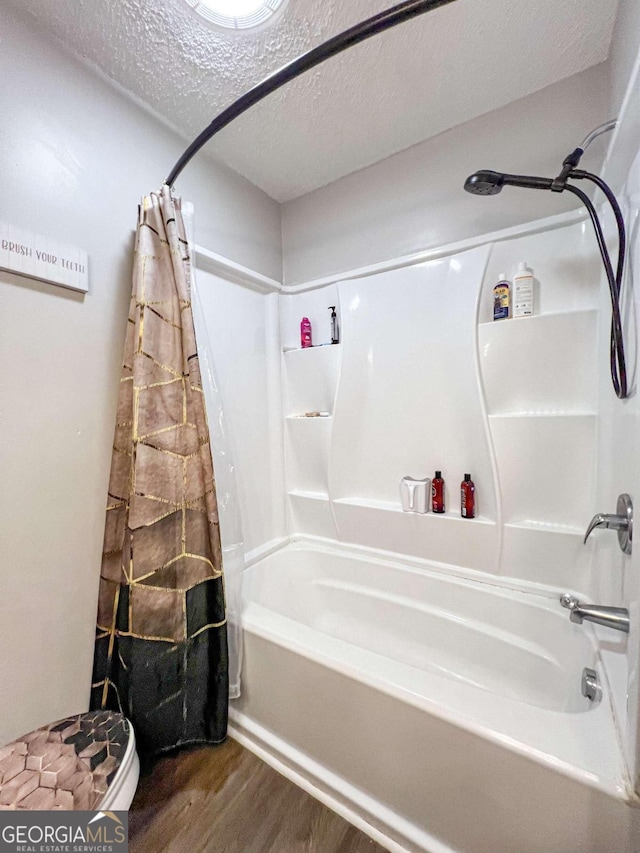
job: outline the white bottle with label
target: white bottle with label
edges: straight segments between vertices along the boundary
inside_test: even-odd
[[[517,273],[513,279],[513,294],[512,298],[513,312],[513,318],[531,316],[534,314],[534,281],[533,270],[530,269],[525,262],[520,262]]]

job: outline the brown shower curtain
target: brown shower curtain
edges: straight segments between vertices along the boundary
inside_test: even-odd
[[[214,476],[190,299],[190,257],[179,203],[166,187],[145,199],[140,209],[135,250],[133,286],[119,396],[106,515],[92,687],[92,707],[119,710],[133,722],[140,751],[151,754],[187,744],[220,742],[226,736],[228,697],[227,640],[220,540]]]

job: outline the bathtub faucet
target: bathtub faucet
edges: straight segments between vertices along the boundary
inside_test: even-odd
[[[575,597],[567,593],[561,596],[560,602],[563,607],[570,610],[570,620],[581,625],[584,619],[625,633],[629,633],[629,613],[627,609],[615,607],[583,604]]]

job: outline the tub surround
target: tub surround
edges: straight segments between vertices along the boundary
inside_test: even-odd
[[[639,844],[633,777],[633,737],[626,725],[627,637],[596,626],[572,624],[558,601],[563,591],[611,605],[618,603],[613,591],[603,595],[602,566],[593,560],[601,542],[581,543],[594,510],[598,399],[593,379],[598,369],[593,343],[599,312],[599,257],[586,223],[571,213],[394,263],[293,292],[268,293],[247,276],[252,322],[212,334],[213,349],[230,339],[220,358],[247,365],[245,380],[224,387],[244,450],[236,454],[244,510],[260,528],[247,557],[243,696],[230,709],[231,732],[253,751],[391,850],[437,853],[546,853],[551,849],[598,853],[614,838],[617,853],[632,853]],[[523,259],[534,266],[541,296],[537,316],[493,323],[491,291],[500,272],[512,272]],[[401,476],[430,477],[440,468],[447,483],[447,513],[402,513],[398,487]],[[341,344],[300,349],[300,317],[310,317],[316,344],[330,342],[330,305],[338,305]],[[473,521],[460,518],[457,485],[468,470],[477,485],[479,514]],[[216,298],[232,299],[240,273],[217,268],[215,277],[208,273],[213,317]],[[579,693],[583,667],[595,670],[602,686],[602,699],[592,704]],[[278,505],[278,482],[286,499],[287,523],[269,540],[269,515]],[[573,832],[565,808],[585,827],[596,821],[598,830]],[[467,822],[460,822],[455,792],[464,791]],[[266,359],[266,373],[255,372],[255,353]],[[246,341],[267,341],[252,353]],[[246,394],[250,393],[252,417],[246,418]],[[280,457],[285,480],[276,475]]]
[[[279,296],[285,466],[289,543],[253,559],[245,574],[245,694],[231,709],[231,731],[245,744],[391,850],[437,853],[600,853],[604,848],[631,853],[640,845],[640,828],[624,702],[628,679],[627,636],[590,625],[574,625],[558,601],[561,592],[574,591],[587,601],[603,590],[602,565],[593,558],[600,543],[581,541],[595,504],[598,408],[596,336],[599,311],[600,261],[587,222],[556,217],[463,246],[445,247],[431,257]],[[511,275],[523,259],[535,267],[540,299],[536,316],[492,322],[492,289],[501,271]],[[440,468],[448,487],[444,515],[403,513],[397,487],[402,476],[428,477]],[[339,305],[341,345],[299,349],[299,317],[308,316],[320,335],[329,330],[327,306]],[[470,471],[477,488],[479,514],[473,521],[460,518],[457,483]],[[601,701],[591,702],[580,694],[583,668],[594,669],[602,687]],[[328,418],[300,418],[308,411],[327,411]],[[612,591],[601,603],[618,603]]]
[[[282,353],[285,422],[285,453],[290,533],[320,537],[434,561],[555,590],[576,589],[588,598],[597,588],[597,569],[591,566],[592,543],[582,545],[583,532],[592,513],[595,471],[592,463],[596,439],[595,335],[599,279],[597,250],[585,222],[562,225],[542,232],[535,227],[447,256],[282,297],[281,338],[285,349],[294,344],[295,319],[304,315],[326,323],[326,305],[340,303],[341,345]],[[492,322],[492,289],[500,271],[514,270],[522,258],[534,263],[541,293],[537,316]],[[429,477],[440,468],[446,482],[446,513],[416,516],[402,513],[397,487],[402,476]],[[477,491],[478,515],[473,521],[460,519],[458,485],[465,472],[471,472]],[[330,412],[331,418],[303,419],[292,416],[319,408]]]

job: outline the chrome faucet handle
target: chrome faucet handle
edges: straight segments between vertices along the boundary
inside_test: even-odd
[[[594,529],[602,527],[606,527],[606,516],[602,513],[597,513],[592,519],[589,524],[587,529],[583,540],[583,544],[586,544],[587,540]]]
[[[633,508],[631,499],[628,494],[622,494],[618,497],[616,514],[598,513],[593,517],[586,531],[583,541],[586,545],[587,540],[594,529],[601,528],[616,530],[618,534],[618,539],[621,550],[626,554],[631,554],[632,550],[633,516]]]
[[[614,529],[619,529],[624,524],[625,528],[628,520],[613,514],[597,513],[592,519],[588,527],[584,537],[583,543],[586,543],[593,530],[597,528]]]

